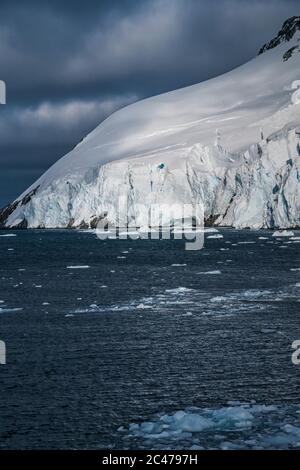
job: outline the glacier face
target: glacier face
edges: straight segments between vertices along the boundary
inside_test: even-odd
[[[123,226],[127,224],[138,227],[148,225],[147,208],[154,204],[200,204],[204,206],[206,223],[239,228],[281,228],[300,227],[300,72],[299,68],[300,20],[292,19],[284,25],[285,37],[244,66],[213,80],[135,103],[115,113],[94,130],[72,151],[60,160],[14,202],[0,212],[0,226],[37,228],[94,227],[100,219],[105,218],[114,225]],[[127,201],[123,209],[119,207],[119,198]]]

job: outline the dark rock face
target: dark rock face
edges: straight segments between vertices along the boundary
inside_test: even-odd
[[[4,228],[5,226],[6,221],[8,218],[14,211],[17,207],[18,206],[18,202],[15,202],[5,207],[1,210],[0,211],[0,228]]]
[[[286,61],[288,60],[293,56],[294,52],[299,51],[300,53],[299,46],[295,46],[293,47],[286,52],[283,56],[283,60]]]
[[[291,40],[297,31],[300,31],[300,16],[294,16],[285,21],[282,27],[282,28],[276,37],[262,47],[259,52],[259,55],[267,51],[276,47],[280,44],[284,42],[287,42]]]
[[[20,201],[16,201],[12,203],[0,210],[0,228],[5,228],[5,226],[6,222],[9,217],[16,209],[19,205],[23,206],[29,203],[31,200],[36,194],[39,188],[39,186],[38,186],[30,192],[26,194],[22,200]],[[28,224],[27,223],[26,219],[25,219],[19,224],[13,227],[16,229],[26,229]]]
[[[25,205],[29,203],[31,200],[34,195],[35,197],[35,195],[38,190],[40,186],[37,186],[37,187],[27,194],[25,195],[21,202],[21,205]]]

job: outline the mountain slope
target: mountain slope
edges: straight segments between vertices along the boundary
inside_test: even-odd
[[[259,56],[241,67],[212,80],[135,103],[113,114],[88,135],[79,145],[55,164],[32,186],[0,213],[0,225],[7,227],[92,227],[104,216],[116,225],[124,225],[127,214],[118,213],[118,200],[121,195],[127,200],[130,223],[137,226],[147,225],[147,215],[142,206],[150,207],[153,203],[183,203],[204,204],[206,220],[217,225],[260,228],[283,228],[300,226],[300,92],[300,17],[293,17],[285,22],[277,37],[261,49]]]

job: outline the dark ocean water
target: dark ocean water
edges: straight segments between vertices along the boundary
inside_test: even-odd
[[[300,445],[300,367],[292,364],[292,342],[300,338],[300,240],[274,238],[270,232],[222,230],[224,239],[206,239],[204,250],[185,252],[183,241],[113,240],[99,241],[94,234],[74,231],[16,231],[16,237],[1,237],[8,232],[0,232],[0,340],[6,341],[7,365],[0,365],[0,449],[55,448],[190,448],[198,445],[206,448],[231,446],[254,447],[296,447]],[[207,430],[182,424],[180,415],[170,419],[162,414],[173,416],[180,409],[200,420],[205,416],[215,423]],[[85,269],[67,269],[71,266],[90,266]],[[257,405],[268,405],[269,409],[260,409]]]

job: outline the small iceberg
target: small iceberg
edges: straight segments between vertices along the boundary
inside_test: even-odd
[[[294,236],[294,232],[292,231],[284,230],[282,231],[278,230],[280,231],[275,231],[272,236],[275,237],[292,237]]]

